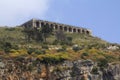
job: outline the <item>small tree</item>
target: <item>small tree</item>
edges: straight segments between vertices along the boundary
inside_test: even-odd
[[[9,53],[12,48],[12,44],[10,42],[6,42],[3,44],[3,48],[5,52],[5,53]]]
[[[53,30],[53,29],[48,26],[50,25],[44,25],[43,27],[42,25],[41,31],[44,41],[45,42],[46,42],[46,38],[50,35],[52,34]]]
[[[24,30],[22,31],[24,34],[27,42],[32,41],[30,40],[34,38],[34,29],[30,27],[28,28],[24,28]]]
[[[67,37],[67,41],[72,42],[73,38],[71,37]]]
[[[76,52],[80,50],[80,47],[76,45],[75,46],[74,45],[72,49]]]

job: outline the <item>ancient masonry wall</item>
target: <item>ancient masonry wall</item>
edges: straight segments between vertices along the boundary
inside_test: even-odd
[[[65,32],[74,33],[78,33],[90,35],[92,34],[91,30],[85,28],[73,26],[69,25],[63,24],[52,22],[41,20],[33,19],[21,25],[23,27],[29,28],[30,27],[40,28],[45,25],[46,25],[52,28],[57,31],[60,30]]]

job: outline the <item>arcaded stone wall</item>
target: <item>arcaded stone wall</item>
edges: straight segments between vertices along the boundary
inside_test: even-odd
[[[40,28],[45,25],[46,25],[52,28],[57,31],[58,30],[64,31],[65,32],[74,33],[78,33],[91,35],[93,33],[91,31],[85,28],[78,27],[69,25],[63,24],[52,22],[40,20],[33,19],[23,24],[22,26],[26,27],[30,28],[28,27],[33,27]]]

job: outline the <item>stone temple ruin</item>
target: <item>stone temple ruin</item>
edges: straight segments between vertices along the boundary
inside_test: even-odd
[[[41,27],[46,25],[52,28],[54,29],[52,30],[59,31],[59,30],[62,31],[72,33],[78,33],[90,35],[92,34],[91,30],[85,28],[73,26],[59,23],[47,21],[41,20],[33,19],[21,25],[23,27],[27,28],[32,27],[37,28],[41,28]]]

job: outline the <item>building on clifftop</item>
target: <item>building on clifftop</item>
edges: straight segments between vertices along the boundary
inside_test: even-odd
[[[59,23],[53,22],[42,20],[33,19],[29,21],[24,23],[25,24],[20,25],[23,27],[27,28],[31,27],[36,28],[41,28],[41,27],[46,25],[52,28],[54,28],[52,29],[56,31],[60,30],[65,32],[74,33],[78,33],[90,35],[92,34],[92,31],[88,29],[80,27],[73,26]]]

